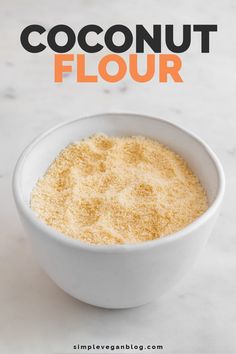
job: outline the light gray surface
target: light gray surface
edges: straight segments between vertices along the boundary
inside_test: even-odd
[[[1,209],[0,268],[0,353],[32,354],[72,352],[72,345],[78,343],[104,343],[163,344],[165,353],[236,353],[235,331],[236,263],[235,255],[236,247],[235,231],[236,167],[235,72],[236,49],[234,45],[236,9],[234,1],[179,1],[177,6],[175,1],[62,1],[21,1],[14,0],[1,2],[0,25],[0,57],[1,69],[0,92],[0,149],[1,153],[0,178]],[[38,266],[18,219],[11,194],[11,178],[13,167],[20,152],[35,136],[53,125],[76,117],[106,111],[126,111],[160,116],[188,128],[205,139],[219,156],[225,168],[227,183],[226,197],[221,215],[205,251],[188,277],[169,294],[153,303],[137,309],[118,311],[102,310],[85,305],[69,297],[56,287]],[[123,82],[111,85],[104,82],[82,85],[74,83],[75,75],[69,75],[63,85],[53,84],[53,54],[49,52],[32,55],[23,50],[19,42],[19,36],[22,29],[31,22],[45,25],[47,29],[59,23],[67,23],[75,29],[91,22],[108,26],[117,23],[131,24],[173,23],[177,25],[184,23],[218,23],[219,31],[211,37],[211,54],[199,54],[200,38],[194,34],[192,49],[182,55],[183,63],[182,74],[185,82],[181,84],[159,84],[157,79],[147,84],[137,84],[126,78]],[[95,71],[98,54],[90,57],[90,69]]]

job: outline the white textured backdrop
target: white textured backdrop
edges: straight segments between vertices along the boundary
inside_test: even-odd
[[[236,284],[236,217],[235,213],[236,187],[236,49],[235,42],[236,4],[234,0],[158,1],[122,0],[118,1],[72,0],[31,1],[27,0],[0,0],[0,11],[0,162],[1,227],[0,243],[0,353],[34,354],[71,353],[73,344],[112,343],[161,344],[165,347],[163,353],[176,353],[217,354],[236,353]],[[73,299],[61,291],[38,266],[17,216],[11,193],[11,178],[14,165],[22,149],[37,135],[55,124],[81,116],[106,111],[126,111],[159,116],[184,126],[196,133],[206,140],[221,159],[226,173],[227,189],[223,209],[208,245],[195,267],[184,280],[168,295],[146,306],[136,309],[116,311],[94,308]],[[179,32],[182,24],[218,23],[218,32],[211,35],[211,54],[200,54],[199,36],[194,35],[191,49],[182,55],[184,84],[159,84],[158,79],[146,84],[133,83],[128,77],[120,83],[75,84],[75,73],[67,76],[64,84],[59,85],[53,84],[53,55],[49,50],[37,55],[30,54],[21,47],[19,37],[23,27],[33,23],[42,24],[48,29],[59,23],[69,24],[75,30],[89,23],[95,23],[105,27],[118,23],[130,26],[140,23],[149,27],[153,24],[175,24]],[[99,55],[92,55],[89,66],[95,70]],[[80,52],[77,46],[73,53]]]

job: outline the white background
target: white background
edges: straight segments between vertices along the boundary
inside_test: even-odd
[[[161,1],[130,1],[82,0],[60,1],[0,0],[0,151],[1,155],[0,172],[1,217],[0,260],[0,353],[34,354],[65,353],[73,352],[73,344],[109,343],[160,344],[164,346],[164,353],[236,353],[236,285],[236,230],[235,211],[236,189],[236,70],[236,55],[235,36],[236,4],[235,0]],[[11,192],[11,180],[13,168],[22,149],[37,135],[55,124],[85,115],[109,111],[125,111],[160,116],[191,130],[205,140],[219,156],[223,164],[227,180],[227,191],[221,215],[205,250],[194,269],[189,274],[172,292],[150,304],[136,309],[112,311],[91,307],[72,298],[58,288],[39,267],[17,216]],[[152,24],[175,24],[178,32],[175,38],[181,38],[181,24],[218,23],[218,32],[211,35],[211,54],[200,54],[200,35],[193,34],[191,49],[181,56],[183,62],[182,75],[184,84],[159,84],[157,75],[151,83],[137,85],[127,77],[121,83],[111,84],[101,81],[96,84],[76,84],[75,73],[67,76],[63,84],[53,84],[53,53],[49,50],[39,54],[30,54],[21,47],[19,37],[23,27],[33,23],[43,24],[47,30],[59,23],[66,23],[76,30],[89,23],[99,24],[105,28],[119,22],[131,27],[139,22],[150,28]],[[98,59],[105,54],[105,52],[89,56],[88,71],[95,73]],[[76,46],[72,53],[79,53],[80,49]]]

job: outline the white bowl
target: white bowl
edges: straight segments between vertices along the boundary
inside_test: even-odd
[[[31,239],[40,264],[56,284],[72,296],[87,303],[106,308],[125,308],[138,306],[147,303],[161,295],[173,287],[190,269],[206,243],[218,215],[224,192],[224,175],[220,162],[210,148],[201,140],[192,134],[177,126],[161,119],[139,115],[125,114],[103,114],[79,119],[58,126],[41,135],[26,148],[17,163],[13,179],[13,190],[16,204],[24,226]],[[29,207],[30,193],[38,179],[43,175],[50,164],[61,150],[71,142],[87,137],[97,132],[101,132],[111,135],[119,136],[142,135],[158,140],[181,155],[199,178],[207,193],[209,204],[208,210],[194,222],[180,231],[163,238],[138,244],[118,245],[90,245],[63,235],[40,221]]]

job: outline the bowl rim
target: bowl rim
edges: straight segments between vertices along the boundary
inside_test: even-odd
[[[208,220],[216,212],[222,201],[225,189],[225,178],[223,168],[218,158],[211,148],[200,138],[193,133],[169,121],[164,119],[143,114],[120,112],[106,112],[77,118],[66,122],[60,123],[45,131],[32,140],[23,151],[18,159],[13,173],[12,184],[13,194],[17,208],[24,216],[27,219],[43,233],[57,241],[69,246],[95,252],[117,253],[142,250],[155,247],[172,242],[184,237],[198,228]],[[100,245],[83,242],[78,239],[74,239],[64,234],[49,226],[39,219],[26,203],[23,197],[20,181],[24,163],[31,151],[45,138],[57,130],[81,120],[97,118],[106,116],[113,119],[123,115],[135,117],[137,119],[141,117],[151,120],[155,120],[171,126],[189,136],[203,147],[205,151],[211,159],[215,167],[218,178],[218,187],[216,196],[210,207],[201,215],[190,224],[178,231],[156,239],[132,244],[124,244]]]

